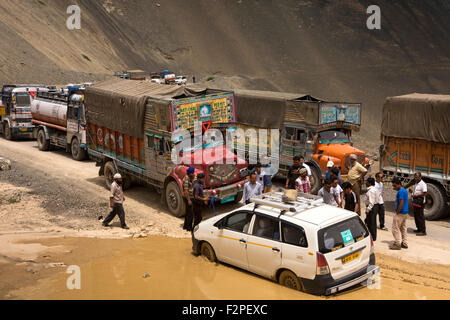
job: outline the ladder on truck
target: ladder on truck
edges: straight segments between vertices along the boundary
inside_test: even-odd
[[[259,206],[265,206],[273,208],[282,210],[282,212],[290,212],[295,214],[305,210],[320,206],[324,204],[322,197],[314,195],[302,193],[298,193],[297,199],[294,201],[287,200],[285,196],[282,192],[271,192],[263,194],[254,197],[250,199],[250,202],[255,203],[255,209]]]

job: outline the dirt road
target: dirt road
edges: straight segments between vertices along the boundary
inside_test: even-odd
[[[222,264],[215,265],[191,255],[190,235],[181,229],[182,220],[171,216],[160,203],[160,194],[146,187],[135,187],[126,193],[127,199],[125,206],[130,230],[125,231],[119,228],[103,229],[97,217],[108,212],[108,194],[93,162],[76,162],[63,152],[39,152],[35,142],[25,141],[11,142],[0,138],[0,156],[12,160],[12,170],[0,173],[0,244],[0,299],[232,299],[324,299],[286,289],[268,280]],[[450,299],[450,235],[447,227],[441,223],[429,223],[430,236],[426,238],[410,237],[410,249],[394,253],[386,249],[392,238],[390,232],[380,231],[376,245],[377,263],[382,268],[380,290],[360,287],[327,299]],[[68,275],[66,271],[69,265],[79,265],[82,276],[82,290],[67,290],[66,283]],[[234,207],[228,204],[219,208],[219,212],[230,210]],[[412,227],[413,221],[407,223]]]

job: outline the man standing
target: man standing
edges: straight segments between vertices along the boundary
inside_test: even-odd
[[[359,204],[360,202],[360,197],[361,191],[362,181],[364,177],[367,173],[367,169],[359,163],[357,161],[357,157],[355,154],[351,154],[353,155],[350,155],[350,164],[351,162],[350,168],[348,174],[348,180],[351,184],[352,185],[352,189],[355,193],[357,197],[358,201]],[[358,215],[361,215],[360,210],[360,208],[358,208]]]
[[[113,209],[103,222],[102,224],[104,227],[108,227],[110,222],[113,220],[116,215],[118,215],[120,220],[121,226],[124,229],[129,229],[125,222],[125,213],[123,207],[123,202],[126,200],[123,194],[122,183],[122,175],[118,173],[114,175],[114,181],[111,185],[110,200],[110,207]]]
[[[379,172],[375,175],[375,179],[376,177],[375,186],[380,194],[378,206],[378,210],[377,208],[378,213],[380,226],[378,227],[382,230],[383,230],[387,231],[388,229],[385,225],[385,212],[383,194],[383,173]]]
[[[183,229],[189,232],[193,230],[192,224],[193,222],[193,202],[194,200],[193,187],[195,179],[195,168],[189,167],[186,175],[183,179],[182,185],[183,185],[184,198],[186,207],[186,212],[184,224]]]
[[[201,173],[197,175],[197,179],[194,183],[193,190],[194,200],[193,205],[194,219],[194,223],[193,228],[199,224],[202,220],[202,208],[205,203],[206,202],[210,199],[209,196],[204,196],[204,192],[203,187],[205,180],[205,174]]]
[[[327,179],[324,183],[324,186],[319,190],[318,195],[322,197],[323,198],[323,202],[330,205],[335,207],[339,207],[338,202],[338,195],[335,190],[331,187],[331,181]]]
[[[331,180],[330,178],[332,188],[334,191],[338,196],[338,205],[341,209],[343,206],[344,192],[338,182],[338,177],[336,176],[332,176]]]
[[[245,183],[244,186],[243,196],[243,200],[245,204],[249,204],[252,197],[260,195],[263,193],[263,187],[257,180],[257,176],[256,172],[252,171],[250,174],[250,180]]]
[[[358,211],[359,204],[357,200],[356,194],[352,191],[352,187],[350,183],[348,182],[344,182],[342,186],[344,193],[345,205],[344,209],[354,212]]]
[[[290,168],[288,172],[285,189],[295,189],[295,182],[300,175],[300,172],[299,172],[301,168],[305,168],[301,165],[300,158],[301,157],[295,156],[293,159],[294,163]]]
[[[366,217],[365,221],[370,233],[371,233],[373,241],[376,241],[377,236],[377,232],[376,219],[379,200],[380,195],[377,188],[375,188],[375,179],[371,177],[367,179],[366,184],[368,188],[366,196]]]
[[[407,189],[413,184],[415,184],[412,194],[412,203],[416,228],[418,229],[414,230],[417,236],[426,236],[426,228],[424,214],[424,209],[425,201],[427,193],[427,187],[426,183],[422,180],[421,173],[417,171],[414,175],[414,179],[404,187]]]
[[[330,160],[330,161],[327,162],[327,169],[325,173],[325,179],[330,179],[331,177],[331,170],[334,166],[334,162]]]
[[[395,241],[395,243],[389,247],[392,250],[401,250],[401,248],[408,249],[407,240],[407,231],[406,222],[408,215],[408,193],[405,188],[403,188],[400,180],[398,177],[394,177],[393,182],[392,180],[393,188],[397,191],[396,200],[396,212],[394,216],[392,227],[392,231]]]
[[[309,194],[311,191],[311,187],[309,177],[307,173],[307,169],[306,168],[302,168],[301,170],[300,168],[300,176],[296,181],[296,189],[297,191],[302,193]]]
[[[300,161],[300,166],[303,166],[307,171],[307,175],[310,180],[312,173],[310,167],[310,166],[305,163],[305,160],[303,156],[301,156],[299,157]]]

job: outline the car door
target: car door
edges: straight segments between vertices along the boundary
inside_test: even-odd
[[[284,221],[281,221],[282,249],[282,265],[295,273],[296,275],[304,278],[313,279],[316,273],[315,263],[315,258],[312,253],[312,249],[309,246],[307,236],[304,229],[301,226]]]
[[[221,261],[246,269],[248,268],[247,257],[247,243],[248,235],[246,232],[249,228],[252,219],[253,213],[248,211],[237,211],[222,219],[219,223],[220,227],[218,232],[215,251],[218,258]]]
[[[279,220],[275,218],[259,214],[255,214],[252,231],[248,236],[247,247],[247,252],[248,266],[249,270],[266,277],[271,277],[281,264],[281,246],[280,237]]]

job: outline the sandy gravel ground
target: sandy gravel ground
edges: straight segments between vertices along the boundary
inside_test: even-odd
[[[79,162],[73,160],[62,151],[50,152],[39,152],[35,142],[25,141],[11,142],[0,138],[0,156],[10,159],[12,163],[12,171],[0,171],[0,273],[10,275],[0,279],[0,299],[88,299],[97,298],[118,299],[125,298],[148,299],[224,299],[228,298],[255,299],[312,299],[316,297],[287,290],[269,281],[223,264],[214,266],[190,255],[190,235],[181,229],[182,219],[171,216],[160,202],[160,195],[149,187],[137,186],[126,192],[127,200],[125,204],[127,223],[131,229],[127,231],[120,229],[116,220],[111,228],[102,228],[97,216],[107,214],[108,193],[94,163],[89,161]],[[429,237],[420,238],[410,234],[410,249],[397,252],[388,251],[387,247],[392,240],[391,231],[380,231],[376,243],[377,263],[382,269],[382,290],[356,289],[333,298],[342,299],[450,299],[450,236],[447,221],[428,223]],[[82,285],[88,289],[77,292],[67,291],[65,284],[67,266],[73,264],[80,265],[88,281]],[[181,292],[171,285],[164,286],[164,278],[171,283],[187,278],[193,278]],[[234,208],[230,204],[219,208],[220,213]],[[407,224],[411,233],[414,223],[410,217]],[[386,226],[390,227],[392,213],[388,213]],[[141,278],[147,271],[151,276],[149,280]],[[255,288],[242,295],[247,287]],[[230,290],[237,287],[243,290]]]

